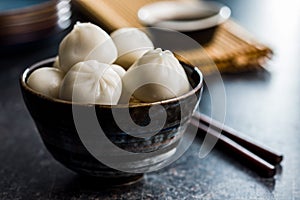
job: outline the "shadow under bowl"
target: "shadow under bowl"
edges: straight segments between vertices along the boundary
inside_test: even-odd
[[[159,159],[152,157],[149,162],[149,158],[145,158],[149,163],[148,167],[152,169],[160,165],[167,160],[172,158],[177,146],[187,127],[190,119],[200,100],[203,87],[203,80],[201,72],[196,68],[186,63],[181,62],[189,80],[192,89],[187,93],[179,97],[154,103],[142,103],[130,105],[116,105],[112,106],[95,104],[93,105],[74,103],[45,96],[31,89],[26,82],[31,73],[35,70],[39,68],[53,65],[55,58],[51,58],[35,64],[24,71],[20,79],[20,84],[23,98],[39,132],[45,146],[55,159],[68,168],[82,175],[96,177],[106,183],[116,184],[120,184],[128,182],[133,182],[141,178],[143,174],[134,163],[130,166],[133,170],[137,167],[137,173],[133,172],[127,172],[114,169],[104,164],[94,157],[86,147],[83,142],[78,132],[73,113],[74,108],[84,111],[90,111],[96,114],[98,122],[109,141],[119,148],[128,152],[137,153],[162,152],[161,155],[156,155]],[[147,138],[139,137],[134,137],[121,130],[114,119],[113,110],[116,111],[128,110],[132,119],[137,125],[144,126],[150,123],[160,123],[155,122],[156,116],[149,117],[149,109],[156,105],[163,106],[166,112],[166,120],[161,130],[156,134]],[[108,156],[113,152],[108,148],[103,152],[99,152]],[[116,159],[125,159],[120,155],[114,155]],[[97,145],[104,145],[102,141],[96,141]],[[153,115],[161,115],[158,112]],[[85,131],[93,131],[88,129]]]

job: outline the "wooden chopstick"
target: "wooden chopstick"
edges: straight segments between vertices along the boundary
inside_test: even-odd
[[[227,151],[229,151],[235,155],[238,159],[247,164],[248,167],[252,169],[258,173],[262,176],[267,177],[273,177],[276,173],[276,167],[264,159],[255,154],[248,149],[244,147],[236,141],[235,141],[228,137],[222,134],[220,134],[214,129],[213,128],[214,126],[209,127],[208,125],[202,122],[202,121],[195,117],[193,117],[190,122],[193,125],[209,134],[214,137],[218,139],[217,144],[222,146]],[[222,131],[222,126],[218,128],[221,128]]]
[[[269,163],[251,152],[237,143],[223,135],[219,135],[219,133],[213,129],[211,129],[207,126],[200,122],[200,123],[196,121],[196,120],[192,118],[190,122],[193,125],[206,132],[212,136],[217,138],[218,140],[217,144],[223,146],[226,150],[231,152],[232,153],[240,160],[244,162],[252,169],[264,177],[272,177],[276,174],[276,170],[275,166]]]
[[[213,128],[215,128],[222,131],[222,135],[223,135],[229,138],[247,149],[253,153],[257,155],[268,162],[274,165],[276,165],[280,163],[283,159],[283,155],[272,150],[271,149],[248,138],[247,138],[240,133],[239,133],[235,130],[229,127],[224,125],[217,121],[212,119],[209,117],[201,113],[197,112],[193,114],[193,118],[204,124]]]

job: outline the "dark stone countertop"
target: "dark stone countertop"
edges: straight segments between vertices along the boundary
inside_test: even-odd
[[[178,160],[171,165],[157,172],[153,172],[145,175],[143,180],[130,186],[114,187],[104,187],[94,181],[83,178],[70,171],[55,161],[44,147],[31,118],[22,100],[18,79],[21,72],[28,66],[40,60],[56,55],[59,42],[66,32],[58,35],[41,44],[35,45],[28,49],[0,55],[0,111],[0,199],[169,199],[224,199],[229,200],[268,199],[293,200],[300,199],[300,133],[300,100],[299,96],[300,86],[300,56],[299,35],[300,31],[299,16],[299,3],[289,4],[287,2],[266,0],[260,1],[253,1],[223,0],[233,9],[233,17],[257,37],[271,46],[275,52],[274,60],[269,64],[273,71],[268,72],[264,71],[230,75],[223,75],[227,97],[227,107],[226,124],[244,133],[250,137],[283,153],[285,157],[277,175],[273,178],[262,178],[219,148],[215,148],[206,158],[202,159],[198,157],[201,141],[196,139],[190,149]],[[205,91],[201,106],[202,112],[209,113],[209,95]]]

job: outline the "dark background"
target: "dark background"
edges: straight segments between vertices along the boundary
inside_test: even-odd
[[[204,159],[199,158],[200,141],[196,140],[190,149],[177,161],[170,166],[160,171],[147,174],[141,182],[130,186],[102,188],[97,182],[81,178],[55,161],[44,147],[31,118],[22,100],[18,80],[20,73],[28,66],[40,60],[56,55],[61,38],[68,32],[66,31],[24,50],[20,51],[1,48],[0,73],[0,168],[0,199],[158,199],[274,199],[290,200],[300,199],[300,132],[300,94],[300,3],[292,0],[281,1],[261,0],[244,1],[236,0],[222,1],[232,8],[232,17],[254,35],[258,39],[274,49],[275,55],[269,65],[270,71],[260,71],[229,75],[223,75],[227,97],[227,107],[226,124],[244,133],[250,137],[283,153],[285,157],[281,168],[276,176],[270,179],[262,178],[245,166],[241,164],[220,149],[216,149]],[[206,91],[200,107],[204,113],[209,111],[208,95]]]

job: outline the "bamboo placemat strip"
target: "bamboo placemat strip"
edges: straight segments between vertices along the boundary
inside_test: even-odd
[[[219,27],[212,41],[207,45],[204,48],[208,56],[214,61],[220,72],[237,72],[251,70],[259,68],[261,64],[264,60],[272,55],[272,50],[268,47],[262,44],[245,31],[245,29],[233,21],[229,20]],[[74,2],[91,15],[105,29],[110,32],[121,27],[135,27],[139,28],[143,27],[139,22],[137,16],[138,9],[147,4],[159,1],[160,0],[79,0]],[[200,49],[183,52],[184,57],[197,66],[206,74],[211,73],[213,69],[210,62],[208,64],[206,54]]]

